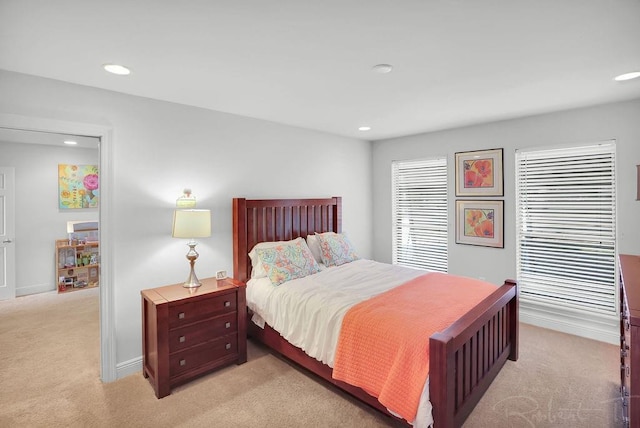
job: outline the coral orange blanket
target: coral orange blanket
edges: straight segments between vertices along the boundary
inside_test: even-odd
[[[375,397],[388,409],[410,422],[415,420],[421,394],[429,372],[429,337],[436,332],[441,332],[498,288],[494,285],[474,279],[439,273],[428,273],[380,295],[360,303],[351,308],[344,317],[338,343],[333,371],[334,378],[362,388]]]

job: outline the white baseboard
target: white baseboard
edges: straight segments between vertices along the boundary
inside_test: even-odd
[[[556,313],[539,308],[525,308],[521,303],[519,314],[519,319],[521,322],[570,334],[617,345],[620,345],[620,340],[619,321],[611,320],[591,320],[582,318],[578,318],[573,315],[566,315]]]
[[[24,286],[20,287],[16,287],[15,293],[16,297],[19,297],[28,295],[41,293],[45,292],[56,291],[56,286],[52,284],[36,284],[34,285]]]
[[[116,364],[116,378],[118,379],[123,378],[130,375],[142,372],[142,356],[120,363]]]

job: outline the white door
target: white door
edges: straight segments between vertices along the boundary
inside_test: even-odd
[[[15,298],[15,278],[16,274],[15,263],[15,172],[13,167],[0,167],[0,300],[12,299]]]

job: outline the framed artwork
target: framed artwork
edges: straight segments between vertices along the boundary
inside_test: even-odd
[[[459,152],[455,154],[456,184],[456,196],[503,196],[503,148],[486,150],[465,152]]]
[[[504,239],[503,235],[504,225],[504,201],[500,200],[456,200],[456,243],[499,248],[504,248]]]
[[[97,165],[82,165],[58,164],[58,179],[59,189],[58,193],[59,209],[68,209],[97,208],[99,205],[99,174]]]

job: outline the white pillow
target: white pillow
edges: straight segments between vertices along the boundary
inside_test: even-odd
[[[257,249],[259,248],[264,249],[268,248],[272,248],[279,245],[295,243],[304,239],[300,237],[293,240],[287,241],[280,241],[262,242],[255,245],[249,253],[248,256],[250,257],[252,265],[251,278],[263,278],[267,277],[267,273],[264,268],[257,254]]]
[[[313,255],[317,263],[322,264],[321,251],[321,249],[320,244],[316,235],[310,235],[306,236],[307,244]]]

